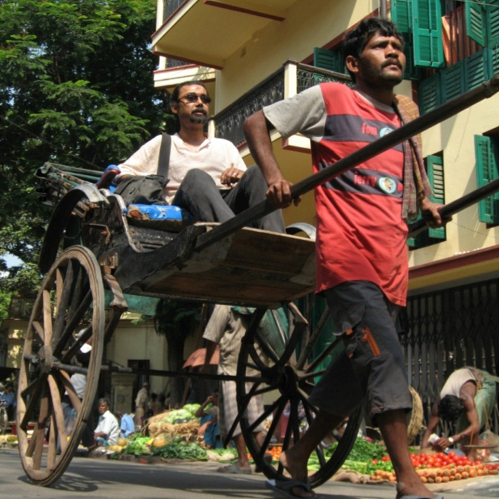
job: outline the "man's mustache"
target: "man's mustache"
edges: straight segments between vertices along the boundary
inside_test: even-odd
[[[395,65],[401,69],[402,69],[402,66],[399,60],[395,59],[391,59],[382,64],[382,68],[383,68],[390,65]]]

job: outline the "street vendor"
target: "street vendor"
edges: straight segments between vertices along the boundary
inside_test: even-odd
[[[480,430],[485,427],[493,411],[496,401],[496,383],[490,374],[473,367],[463,367],[453,372],[446,381],[437,399],[433,404],[428,426],[423,436],[421,444],[422,449],[431,447],[435,450],[442,451],[459,443],[474,446],[478,445]],[[456,424],[456,433],[445,437],[441,437],[437,440],[430,441],[431,435],[441,420]],[[474,458],[476,447],[465,447],[468,456]]]

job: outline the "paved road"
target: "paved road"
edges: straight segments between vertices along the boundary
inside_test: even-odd
[[[234,499],[273,499],[277,497],[264,487],[265,478],[260,474],[246,475],[224,475],[216,472],[217,463],[187,463],[171,465],[161,465],[141,464],[75,457],[63,477],[51,488],[36,487],[28,483],[22,469],[17,451],[9,449],[0,449],[0,496],[11,499],[43,498],[52,499],[210,499],[223,497]],[[325,499],[395,499],[395,488],[391,485],[357,485],[330,481],[316,490]],[[499,497],[499,475],[472,482],[468,480],[461,483],[451,491],[445,492],[445,499],[490,499]]]

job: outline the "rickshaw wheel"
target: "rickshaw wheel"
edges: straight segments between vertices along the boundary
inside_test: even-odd
[[[17,401],[17,431],[22,465],[29,481],[35,485],[50,486],[63,474],[75,453],[92,410],[99,379],[104,343],[105,307],[104,292],[100,268],[95,257],[91,251],[81,246],[72,246],[61,254],[47,274],[36,299],[26,334],[20,371]],[[68,397],[76,411],[73,427],[67,429],[61,401]],[[75,373],[87,375],[87,382],[83,398],[79,399],[70,378]],[[91,338],[91,350],[83,359],[81,347]]]
[[[321,359],[315,362],[309,362],[309,356],[320,336],[320,331],[310,334],[305,346],[300,344],[304,339],[304,330],[295,326],[288,335],[282,335],[280,341],[262,336],[261,332],[248,330],[241,347],[236,381],[238,406],[241,429],[249,451],[257,467],[269,478],[283,480],[290,477],[276,458],[270,463],[266,453],[272,454],[273,447],[282,445],[282,451],[292,447],[315,417],[318,410],[307,400],[316,381],[324,370],[318,368]],[[358,433],[362,417],[361,407],[351,415],[341,428],[333,432],[330,439],[316,449],[317,461],[316,469],[309,477],[310,485],[315,488],[328,480],[340,468],[351,451]],[[266,404],[261,416],[250,424],[245,410],[252,399],[265,395]],[[338,355],[344,350],[340,340],[336,339],[328,347],[324,357]],[[263,447],[259,447],[254,434],[263,427]],[[327,311],[325,311],[318,327],[324,327]]]

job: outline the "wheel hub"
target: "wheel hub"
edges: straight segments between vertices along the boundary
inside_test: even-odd
[[[52,353],[52,348],[49,346],[42,346],[38,352],[34,363],[38,364],[40,371],[44,373],[47,373],[53,368],[54,360]]]

